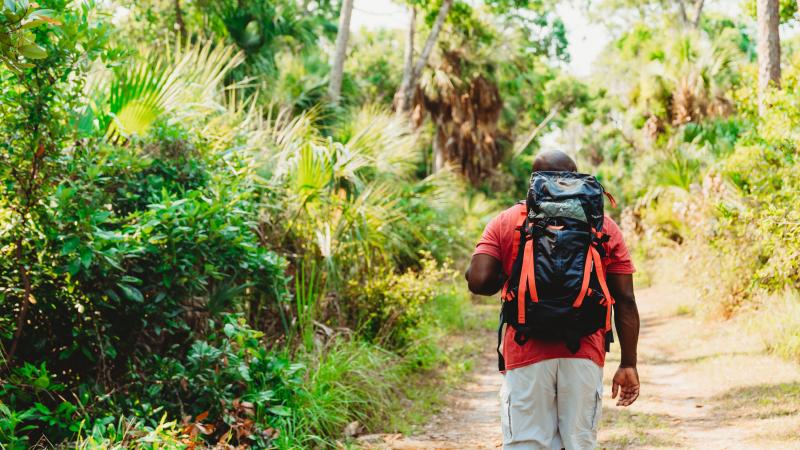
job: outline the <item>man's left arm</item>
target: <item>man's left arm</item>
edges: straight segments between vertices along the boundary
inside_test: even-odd
[[[502,287],[507,276],[504,274],[501,261],[493,256],[486,254],[474,254],[470,264],[465,274],[469,289],[473,293],[479,295],[490,296],[496,294]]]
[[[637,363],[637,350],[640,322],[638,310],[635,299],[632,274],[617,274],[609,273],[606,278],[610,293],[614,299],[615,323],[621,351],[621,358],[620,365],[615,374],[612,385],[612,398],[616,398],[619,393],[618,406],[629,406],[638,398],[640,385],[636,367]]]

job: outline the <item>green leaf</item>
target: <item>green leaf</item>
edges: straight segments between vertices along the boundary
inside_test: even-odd
[[[36,44],[31,43],[23,46],[19,49],[21,54],[25,57],[29,59],[43,59],[47,57],[47,52],[43,48]]]
[[[142,283],[142,280],[138,278],[133,276],[126,275],[121,278],[122,283],[123,282],[138,285]]]
[[[33,381],[33,386],[37,388],[42,390],[47,389],[50,385],[50,381],[48,376],[46,375],[41,375]]]
[[[78,247],[80,243],[80,239],[76,236],[71,236],[64,240],[64,245],[62,246],[61,255],[66,255],[74,251]]]
[[[93,253],[91,249],[86,247],[80,249],[80,259],[81,263],[84,268],[88,268],[93,260]]]
[[[42,415],[50,415],[51,412],[49,408],[42,404],[38,402],[34,404],[34,408]]]
[[[122,291],[124,296],[133,301],[140,303],[144,301],[144,297],[139,289],[124,283],[117,283],[117,285]]]
[[[268,408],[268,411],[278,416],[281,416],[286,417],[291,415],[291,409],[285,406],[281,405],[279,405]]]
[[[75,275],[80,271],[81,263],[81,259],[79,258],[72,258],[67,265],[67,272],[71,275]]]

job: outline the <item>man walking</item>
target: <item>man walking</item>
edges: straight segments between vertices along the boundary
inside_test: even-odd
[[[584,331],[547,329],[560,322],[541,309],[547,307],[548,280],[542,274],[553,268],[539,262],[541,256],[516,256],[522,252],[556,252],[554,267],[568,266],[571,260],[563,256],[570,248],[569,237],[590,234],[568,231],[570,223],[589,225],[563,216],[571,216],[592,223],[591,214],[584,214],[587,201],[581,200],[577,208],[570,209],[570,204],[540,203],[541,211],[526,211],[526,204],[517,204],[494,218],[487,226],[476,248],[466,275],[470,290],[478,295],[494,295],[503,287],[504,322],[508,324],[502,337],[501,369],[505,374],[500,396],[504,450],[552,449],[581,450],[595,448],[601,411],[603,368],[610,329],[612,304],[622,359],[613,379],[612,394],[619,406],[629,406],[639,396],[639,382],[636,368],[639,318],[634,296],[632,275],[635,271],[617,223],[600,213],[594,218],[599,228],[593,228],[585,257],[578,264],[586,267],[584,275],[577,274],[578,299],[567,302],[570,324],[577,323],[578,308],[584,304],[585,315],[600,314],[599,320],[587,319],[588,326],[574,325]],[[575,162],[562,151],[546,151],[537,156],[533,166],[534,176],[557,183],[544,188],[545,193],[558,189],[558,184],[591,179],[601,194],[603,189],[592,177],[578,174]],[[541,222],[538,236],[545,244],[536,243],[537,231],[531,231],[520,242],[520,228],[532,230]],[[546,215],[545,206],[557,212]],[[597,195],[600,207],[602,211],[602,195]],[[541,217],[559,217],[543,222]]]

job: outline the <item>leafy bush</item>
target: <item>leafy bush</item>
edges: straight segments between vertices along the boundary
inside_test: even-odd
[[[357,318],[355,323],[362,328],[358,330],[365,338],[370,339],[388,348],[399,349],[411,344],[411,333],[425,319],[426,307],[436,297],[439,283],[455,275],[448,265],[441,266],[429,256],[422,260],[422,266],[419,272],[410,269],[405,273],[397,275],[390,272],[374,274],[363,283],[351,281],[348,287],[354,299],[346,316]]]
[[[398,385],[418,371],[436,368],[445,359],[435,340],[441,330],[463,326],[459,318],[430,319],[433,308],[454,312],[438,300],[439,283],[453,276],[445,260],[466,254],[464,245],[479,231],[492,203],[470,194],[450,170],[429,176],[424,154],[427,148],[405,119],[377,105],[350,109],[361,94],[387,104],[396,79],[377,80],[372,68],[388,74],[398,58],[371,58],[368,69],[354,72],[360,80],[346,79],[343,102],[335,108],[312,106],[324,98],[328,61],[321,51],[297,52],[296,43],[310,44],[332,6],[319,4],[313,15],[291,2],[278,9],[290,22],[287,29],[255,30],[238,23],[237,8],[202,10],[186,4],[168,12],[180,25],[208,23],[218,39],[189,36],[172,44],[134,50],[131,36],[111,32],[109,5],[63,0],[44,0],[41,5],[53,12],[34,11],[23,1],[2,4],[3,11],[26,9],[0,18],[13,39],[0,45],[0,177],[0,367],[0,445],[24,449],[42,439],[74,448],[193,448],[204,445],[301,448],[332,446],[351,422],[373,429],[391,421],[403,395]],[[121,30],[151,30],[172,19],[154,18],[152,24],[129,23],[160,10],[155,4],[114,17]],[[250,41],[245,35],[270,38],[304,32],[304,39],[273,41],[275,48]],[[262,87],[244,74],[275,74]],[[249,11],[259,17],[275,9],[272,5]],[[282,103],[263,110],[261,98]],[[365,45],[385,45],[385,36]],[[276,68],[275,61],[291,63],[291,67]]]
[[[183,417],[184,433],[190,436],[201,436],[213,442],[222,441],[237,444],[253,444],[263,448],[271,446],[272,439],[278,436],[286,421],[294,414],[292,408],[303,386],[304,367],[268,350],[262,333],[248,327],[243,316],[227,315],[220,324],[209,323],[209,333],[205,339],[196,339],[183,357],[154,355],[140,368],[137,377],[145,376],[150,382],[146,384],[131,383],[132,388],[115,400],[122,411],[135,411],[152,416],[153,412],[164,410],[170,417]]]
[[[0,387],[0,396],[3,400],[0,404],[0,440],[11,450],[29,448],[32,443],[29,439],[29,433],[37,429],[48,428],[53,440],[61,440],[74,434],[79,430],[81,415],[78,410],[78,406],[64,398],[62,394],[65,390],[65,386],[54,382],[54,376],[46,369],[45,362],[38,366],[27,363],[14,369]]]

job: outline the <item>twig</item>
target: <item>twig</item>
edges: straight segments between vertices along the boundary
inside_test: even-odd
[[[514,156],[521,154],[531,143],[542,129],[557,115],[560,110],[560,107],[554,107],[548,114],[531,132],[528,136],[523,142],[523,144],[515,145],[513,152]]]

